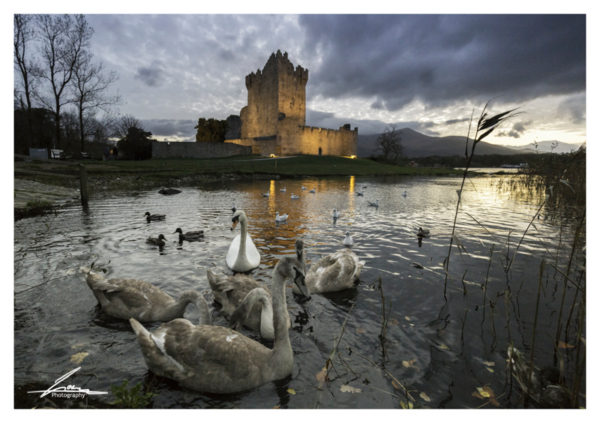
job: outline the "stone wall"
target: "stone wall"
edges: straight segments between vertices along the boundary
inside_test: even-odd
[[[268,156],[272,154],[279,156],[281,155],[281,150],[280,145],[277,139],[274,137],[270,139],[246,139],[226,140],[226,143],[230,143],[242,146],[245,146],[251,149],[252,154],[259,154],[264,156]]]
[[[358,129],[351,130],[346,127],[342,127],[338,130],[329,129],[304,126],[299,126],[283,124],[279,126],[278,139],[280,146],[281,155],[303,154],[316,155],[340,155],[345,156],[356,155],[356,149]]]
[[[251,154],[252,149],[250,146],[238,145],[234,143],[216,143],[204,142],[200,143],[194,142],[155,142],[152,143],[152,158],[212,158],[225,157],[237,155],[246,155]]]

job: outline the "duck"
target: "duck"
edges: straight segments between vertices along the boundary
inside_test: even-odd
[[[344,246],[349,248],[353,246],[353,240],[351,236],[349,231],[348,230],[345,234],[345,239],[344,237],[343,244]]]
[[[280,215],[278,211],[276,213],[275,221],[278,223],[286,222],[288,217],[288,214],[286,214]]]
[[[379,199],[375,200],[375,202],[368,201],[368,206],[377,208],[379,207],[379,203],[378,200]]]
[[[146,243],[149,244],[155,245],[160,247],[164,247],[166,239],[163,234],[159,234],[157,238],[152,237],[148,237],[146,240]]]
[[[272,294],[266,286],[248,275],[238,274],[231,276],[216,273],[208,269],[207,276],[215,301],[222,306],[221,310],[230,323],[231,327],[237,328],[242,325],[260,333],[261,337],[272,342],[274,337]],[[303,280],[297,282],[300,293],[305,297],[310,297]],[[291,327],[289,316],[286,316],[287,328]],[[301,252],[296,254],[301,258]]]
[[[338,219],[340,216],[341,215],[339,211],[335,208],[334,208],[332,213],[333,219]]]
[[[316,191],[314,188],[310,190],[309,193],[314,193],[312,194],[316,193]]]
[[[306,190],[307,188],[306,187],[302,185],[301,188],[302,190]]]
[[[425,238],[429,237],[430,233],[430,231],[429,230],[425,230],[421,227],[419,227],[417,233],[417,237],[421,238]]]
[[[86,280],[87,284],[98,301],[104,313],[114,318],[126,320],[130,318],[134,318],[141,322],[169,321],[182,316],[188,304],[194,303],[203,317],[209,316],[208,305],[199,292],[190,290],[183,292],[177,300],[152,284],[143,280],[116,278],[107,280],[103,274],[88,270]]]
[[[264,197],[268,197],[267,198],[271,195],[270,194],[269,192],[264,192],[266,193],[262,193],[263,198]]]
[[[356,193],[357,196],[364,196],[364,194],[362,192],[358,191]]]
[[[226,263],[229,268],[235,272],[247,272],[257,267],[260,263],[260,254],[247,231],[247,218],[244,211],[239,210],[234,213],[232,220],[231,230],[234,230],[239,222],[241,226],[241,233],[236,236],[231,243],[226,256]]]
[[[299,196],[292,193],[291,195],[291,199],[297,199],[301,198]]]
[[[194,325],[188,320],[179,318],[163,324],[152,333],[133,317],[129,320],[138,342],[147,366],[153,373],[176,381],[185,388],[201,392],[219,394],[235,393],[252,389],[267,383],[285,378],[292,373],[294,357],[286,321],[287,311],[285,284],[287,280],[299,281],[304,277],[303,265],[296,257],[286,256],[279,261],[273,271],[272,299],[274,332],[274,343],[271,349],[233,329],[220,326],[202,325]]]
[[[324,256],[317,262],[312,264],[309,271],[306,273],[305,282],[309,295],[313,293],[320,293],[335,292],[347,289],[352,288],[358,283],[360,274],[365,263],[360,261],[357,255],[348,248],[344,248],[334,253]],[[294,292],[301,294],[303,293],[293,286]]]
[[[146,218],[147,222],[156,221],[165,220],[166,216],[167,215],[161,214],[151,214],[148,212],[147,211],[144,215]]]
[[[279,190],[282,192],[286,192],[286,187],[284,187]]]
[[[184,240],[189,242],[196,241],[200,240],[204,238],[204,232],[203,230],[195,231],[191,231],[184,233],[183,232],[181,228],[177,228],[174,233],[179,233],[179,241],[181,244]]]
[[[163,187],[158,191],[160,194],[167,195],[172,195],[177,194],[182,192],[183,191],[173,188],[167,188]]]
[[[407,196],[407,192],[405,189],[402,194],[402,195],[405,199]]]

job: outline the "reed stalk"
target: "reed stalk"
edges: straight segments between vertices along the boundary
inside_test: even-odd
[[[494,245],[493,243],[490,249],[490,257],[487,268],[485,281],[484,283],[482,297],[482,302],[483,312],[482,323],[485,319],[486,305],[487,292],[487,288],[489,277],[490,270],[492,262],[493,255],[494,249]]]
[[[565,331],[564,335],[566,340],[568,337],[568,333],[570,326],[573,313],[578,297],[578,295],[580,291],[581,282],[583,278],[583,276],[585,272],[583,269],[580,273],[579,279],[576,285],[576,291],[570,308],[569,313],[565,327]]]
[[[586,349],[584,345],[583,350],[583,355],[580,361],[580,352],[584,342],[582,339],[583,329],[585,325],[586,295],[586,288],[585,284],[582,293],[582,299],[580,304],[579,311],[576,354],[576,373],[571,391],[572,393],[571,403],[573,407],[578,407],[578,400],[585,363],[586,358]]]
[[[510,305],[511,294],[509,289],[506,289],[504,294],[505,306],[506,325],[507,329],[507,335],[508,345],[513,345],[510,322],[510,311],[509,313]],[[509,396],[512,391],[512,362],[513,361],[509,360],[509,366],[508,364],[509,369],[507,373],[508,378],[509,392]]]
[[[386,336],[387,320],[386,315],[385,298],[383,290],[382,279],[380,275],[378,282],[381,299],[381,307],[382,317],[381,328],[380,332],[379,337],[382,353],[382,359],[385,364],[386,354],[385,344]]]
[[[529,372],[527,382],[527,394],[531,396],[531,380],[533,372],[534,366],[535,341],[536,339],[537,326],[539,306],[543,276],[545,262],[542,259],[540,266],[538,282],[538,287],[533,325],[532,332],[531,351],[530,355]]]
[[[578,245],[579,237],[580,233],[585,221],[586,212],[584,211],[576,230],[571,250],[563,284],[563,289],[561,298],[561,302],[558,315],[557,322],[557,328],[555,337],[554,350],[554,360],[556,363],[558,344],[560,340],[560,336],[562,329],[562,317],[564,309],[564,305],[566,297],[567,287],[567,279],[571,269],[577,245]]]
[[[483,316],[481,320],[483,322],[485,319],[485,303],[487,296],[487,286],[490,276],[490,269],[492,266],[492,257],[494,254],[494,245],[493,243],[490,249],[490,261],[488,262],[488,266],[487,270],[485,274],[485,281],[483,284],[483,291],[481,301],[483,309]]]
[[[453,222],[448,251],[447,255],[444,261],[445,276],[444,281],[444,298],[447,299],[447,285],[449,270],[451,252],[455,236],[456,224],[464,187],[477,144],[489,135],[504,121],[516,115],[515,110],[513,109],[488,117],[487,109],[489,101],[484,107],[476,124],[475,133],[470,153],[468,149],[469,138],[473,121],[474,110],[469,122],[469,126],[466,139],[465,150],[466,163],[458,195]]]

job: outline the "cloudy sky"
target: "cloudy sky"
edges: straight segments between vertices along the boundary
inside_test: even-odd
[[[239,111],[248,102],[244,76],[263,67],[272,51],[287,51],[292,63],[310,69],[307,90],[307,125],[337,128],[346,122],[358,127],[361,134],[382,132],[387,126],[408,127],[430,135],[465,135],[473,109],[477,113],[489,99],[492,113],[519,106],[522,113],[504,126],[490,142],[514,145],[547,140],[579,143],[586,140],[586,19],[584,15],[289,15],[235,14],[205,15],[128,15],[89,14],[87,19],[95,31],[92,41],[92,50],[96,58],[120,76],[115,88],[124,99],[118,111],[138,117],[157,139],[190,140],[194,138],[194,125],[199,117],[224,118]]]

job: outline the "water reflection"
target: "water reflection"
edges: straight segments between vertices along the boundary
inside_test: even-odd
[[[291,407],[370,408],[399,407],[399,394],[389,374],[416,392],[425,392],[432,401],[416,400],[419,407],[479,407],[483,403],[471,395],[475,387],[487,384],[499,394],[506,379],[502,354],[509,339],[522,347],[529,344],[529,331],[522,329],[532,325],[540,260],[550,254],[558,265],[568,259],[572,246],[563,240],[574,239],[569,227],[541,220],[526,232],[509,275],[503,269],[507,252],[512,253],[540,203],[542,192],[532,198],[510,190],[512,176],[471,179],[465,189],[455,235],[461,244],[453,253],[449,271],[448,302],[443,301],[443,261],[446,256],[460,181],[454,178],[333,178],[325,179],[220,181],[200,187],[185,188],[181,194],[167,198],[151,190],[134,196],[109,196],[91,199],[88,214],[77,204],[51,215],[15,222],[15,383],[20,386],[34,384],[36,390],[63,374],[74,352],[63,345],[79,345],[90,354],[81,365],[98,376],[99,388],[107,388],[128,379],[132,385],[150,377],[127,323],[111,321],[97,312],[96,303],[78,269],[93,262],[107,269],[107,277],[129,277],[149,281],[175,297],[187,289],[196,289],[212,300],[206,277],[207,267],[227,272],[224,257],[236,231],[231,232],[231,204],[247,213],[249,232],[261,254],[261,264],[250,275],[270,285],[272,267],[284,255],[293,254],[295,239],[303,238],[308,263],[341,248],[346,231],[350,231],[354,240],[353,251],[366,262],[358,288],[334,294],[316,295],[302,303],[288,289],[288,305],[293,329],[290,334],[296,360],[292,378],[235,396],[213,397],[185,391],[166,379],[154,378],[148,384],[157,391],[154,407],[231,407],[252,408]],[[539,310],[536,362],[552,361],[554,330],[563,279],[559,273],[544,272],[547,287]],[[162,251],[145,245],[146,237],[172,233],[178,227],[205,231],[204,241],[180,244],[171,235]],[[325,396],[315,389],[315,375],[324,367],[345,320],[346,325]],[[142,217],[146,210],[164,213],[167,220],[148,224]],[[382,294],[386,302],[385,356],[381,352]],[[507,395],[499,400],[504,407],[520,406],[517,395]],[[360,396],[339,391],[342,384],[362,389]],[[36,406],[35,398],[19,397],[18,407]],[[289,214],[287,224],[275,224],[275,211]],[[217,325],[228,324],[216,309],[211,311]],[[419,226],[431,230],[428,239],[416,236]],[[574,293],[568,290],[564,304],[573,304]],[[512,284],[514,295],[504,297],[507,283]],[[367,201],[379,199],[379,209],[368,207]],[[342,214],[334,223],[331,212],[336,207]],[[493,374],[481,362],[496,362]],[[573,262],[583,263],[584,255],[578,251]],[[355,195],[360,186],[365,196]],[[573,358],[564,365],[573,368]],[[292,201],[291,192],[301,197]]]

